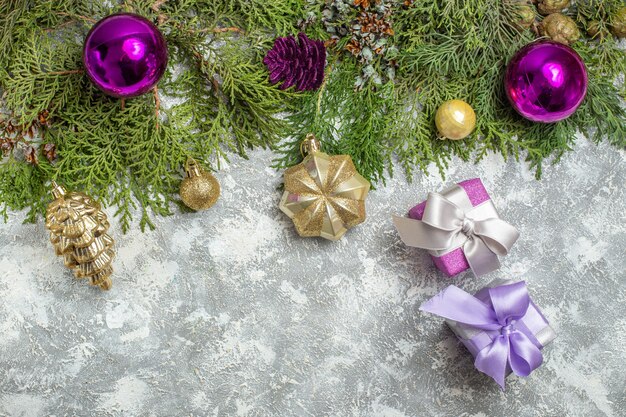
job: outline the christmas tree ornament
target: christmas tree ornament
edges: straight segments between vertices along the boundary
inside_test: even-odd
[[[275,84],[282,82],[279,88],[284,89],[292,87],[297,91],[305,91],[316,90],[322,85],[324,78],[324,70],[326,62],[326,49],[323,42],[309,39],[304,33],[300,33],[297,40],[292,36],[277,38],[272,48],[266,55],[263,61],[270,73],[270,83]]]
[[[435,116],[435,123],[440,135],[445,139],[458,140],[463,139],[470,135],[474,130],[476,125],[476,116],[472,107],[467,103],[461,100],[450,100],[443,103],[438,109]]]
[[[330,156],[320,151],[320,142],[310,133],[301,146],[302,155],[306,155],[303,162],[286,170],[284,175],[285,191],[279,205],[280,209],[292,219],[298,233],[303,237],[321,237],[333,241],[339,240],[351,228],[365,221],[366,216],[365,201],[371,184],[357,172],[350,155],[336,155]]]
[[[576,41],[580,38],[580,32],[575,21],[569,17],[560,13],[553,13],[548,16],[540,23],[538,27],[540,34],[560,43],[568,45]]]
[[[191,209],[197,211],[209,209],[216,203],[220,195],[220,185],[217,179],[210,173],[204,170],[198,165],[196,161],[190,158],[185,165],[186,175],[181,184],[180,189],[180,196],[184,204]]]
[[[109,223],[106,215],[101,209],[101,205],[86,194],[75,192],[67,192],[65,188],[53,182],[53,188],[52,193],[55,199],[47,206],[46,227],[50,232],[50,239],[55,249],[57,255],[62,256],[66,267],[70,268],[78,279],[87,278],[91,284],[105,290],[109,290],[113,284],[110,278],[113,272],[111,264],[115,254],[114,247],[114,241],[108,233]]]
[[[548,15],[560,12],[566,8],[570,5],[570,0],[542,0],[538,2],[537,7],[538,11],[543,15]]]
[[[611,18],[611,23],[610,27],[611,33],[615,36],[619,38],[626,38],[626,6],[619,9]]]
[[[165,39],[156,26],[144,17],[134,14],[123,13],[108,16],[96,23],[88,34],[84,43],[83,60],[86,73],[92,82],[105,93],[114,97],[123,98],[133,97],[146,93],[156,85],[165,72],[168,60],[168,53]]]
[[[528,120],[545,123],[549,123],[562,120],[573,114],[583,101],[586,95],[588,80],[587,71],[581,57],[571,47],[552,41],[539,41],[526,46],[516,53],[507,66],[505,78],[505,90],[511,104],[518,113]]]

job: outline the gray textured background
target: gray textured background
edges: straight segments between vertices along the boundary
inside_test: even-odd
[[[118,243],[113,290],[105,293],[74,280],[54,254],[43,225],[21,225],[22,213],[13,213],[8,224],[0,224],[0,416],[80,415],[143,416],[203,415],[216,416],[572,416],[626,416],[626,190],[626,152],[604,145],[596,147],[582,138],[558,166],[546,168],[544,179],[538,183],[524,165],[492,156],[478,166],[453,161],[446,183],[481,176],[503,217],[521,229],[521,237],[500,271],[477,280],[466,273],[451,282],[436,271],[424,252],[403,246],[391,223],[391,213],[403,213],[431,190],[441,190],[444,185],[437,175],[421,176],[409,186],[401,174],[369,195],[368,220],[337,243],[297,237],[288,218],[277,209],[282,174],[268,168],[272,155],[263,151],[252,153],[250,161],[236,160],[218,174],[224,193],[216,207],[206,213],[177,215],[157,221],[157,232],[120,234],[115,220],[112,229]],[[560,335],[545,351],[545,364],[527,379],[510,377],[504,394],[493,381],[473,368],[471,358],[439,318],[418,312],[419,304],[452,282],[472,292],[497,276],[527,279],[532,295]]]

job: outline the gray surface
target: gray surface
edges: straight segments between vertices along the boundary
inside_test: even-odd
[[[268,168],[272,155],[263,151],[252,153],[250,162],[238,160],[218,174],[224,196],[213,210],[200,214],[180,214],[157,221],[158,232],[121,235],[115,221],[112,230],[119,242],[113,291],[105,293],[73,280],[54,254],[42,224],[22,226],[19,212],[0,228],[0,415],[19,416],[69,415],[364,416],[624,416],[626,412],[626,302],[625,153],[605,145],[597,147],[582,139],[557,167],[549,167],[540,183],[520,164],[491,156],[481,166],[454,162],[447,182],[482,176],[502,216],[521,229],[521,237],[500,271],[477,280],[465,273],[453,282],[471,292],[498,276],[527,279],[532,295],[560,335],[545,351],[545,364],[528,378],[509,377],[505,394],[487,377],[473,369],[471,358],[439,318],[418,312],[418,305],[451,282],[436,271],[424,252],[403,246],[392,225],[391,213],[402,213],[432,190],[440,190],[444,185],[437,176],[422,176],[409,186],[401,175],[369,195],[368,220],[337,243],[298,238],[289,221],[277,208],[281,175]]]

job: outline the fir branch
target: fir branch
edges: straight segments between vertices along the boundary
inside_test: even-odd
[[[26,163],[13,157],[3,158],[0,173],[0,201],[2,204],[0,210],[5,220],[8,218],[7,210],[20,210],[26,208],[30,208],[24,220],[26,222],[32,222],[42,213],[46,205],[46,198],[47,190],[44,184],[45,178],[45,174],[38,166]]]
[[[297,0],[286,9],[282,1],[274,0],[261,2],[184,0],[178,1],[131,0],[112,4],[67,0],[57,1],[13,1],[1,5],[4,27],[0,27],[0,64],[0,85],[4,92],[2,107],[13,111],[21,123],[27,123],[43,111],[49,112],[53,122],[47,133],[47,139],[57,147],[58,158],[55,164],[46,163],[35,167],[11,156],[0,164],[0,175],[3,182],[1,200],[5,210],[32,206],[32,214],[42,211],[46,185],[50,179],[56,179],[72,189],[82,190],[100,198],[104,203],[117,206],[123,229],[130,227],[133,212],[139,208],[141,215],[140,227],[153,227],[151,215],[169,215],[181,177],[181,168],[188,155],[205,162],[219,161],[233,151],[243,156],[254,146],[270,146],[278,140],[285,124],[276,115],[285,110],[291,93],[282,91],[269,84],[262,57],[273,39],[272,28],[291,33],[301,9]],[[169,72],[154,95],[119,101],[105,96],[91,86],[83,72],[81,58],[81,41],[94,21],[111,13],[124,10],[139,13],[159,23],[168,40],[172,62],[183,64],[183,73],[175,77]],[[185,102],[170,109],[162,107],[159,91],[171,97],[184,96]]]
[[[70,188],[85,191],[116,207],[124,231],[131,227],[135,210],[141,212],[140,228],[154,227],[152,216],[171,214],[185,159],[190,156],[210,167],[234,153],[246,158],[249,148],[272,147],[283,138],[274,166],[283,168],[300,162],[299,144],[308,132],[321,138],[326,153],[350,154],[360,172],[375,183],[385,181],[395,157],[409,177],[436,165],[442,177],[452,157],[479,161],[491,152],[527,161],[540,177],[546,161],[556,162],[571,148],[580,131],[596,142],[607,140],[619,147],[626,147],[626,112],[624,108],[626,53],[610,33],[611,18],[623,0],[579,0],[567,11],[590,36],[573,45],[586,62],[589,73],[588,96],[576,113],[567,120],[553,124],[528,123],[513,111],[502,89],[505,65],[518,49],[538,36],[531,30],[517,29],[519,1],[461,0],[412,1],[394,0],[356,4],[353,0],[130,0],[106,1],[60,0],[5,0],[0,3],[0,106],[26,131],[45,115],[37,136],[28,134],[17,143],[11,135],[0,137],[9,150],[0,162],[0,213],[29,207],[28,220],[34,220],[45,208],[47,183],[54,178]],[[124,10],[139,13],[157,24],[168,40],[171,66],[153,94],[122,101],[105,96],[89,83],[82,67],[82,41],[93,23],[107,15]],[[302,29],[316,39],[327,39],[331,56],[327,78],[319,92],[296,93],[271,86],[262,59],[276,37],[296,33]],[[472,105],[478,116],[476,131],[463,141],[440,140],[434,124],[434,113],[444,100],[460,98]],[[172,107],[162,106],[161,97],[177,99]]]
[[[352,156],[359,172],[366,177],[375,181],[384,181],[384,171],[391,168],[391,151],[380,139],[386,127],[386,114],[393,104],[393,83],[388,83],[378,90],[371,86],[355,92],[354,85],[355,73],[359,73],[353,62],[341,61],[328,72],[325,87],[319,92],[302,94],[295,107],[299,109],[289,117],[291,128],[290,134],[292,140],[283,143],[279,151],[280,156],[273,165],[277,168],[288,167],[300,161],[299,144],[308,133],[313,133],[321,140],[324,151],[331,154],[348,154]]]
[[[50,37],[41,30],[33,30],[20,41],[20,52],[15,54],[7,67],[0,67],[0,78],[3,82],[5,106],[17,114],[20,123],[36,119],[37,115],[45,110],[52,114],[69,106],[71,101],[81,96],[86,87],[82,81],[82,70],[77,69],[80,65],[80,53],[76,44],[58,40]]]
[[[6,0],[0,3],[0,58],[9,57],[13,50],[15,44],[17,31],[16,28],[22,16],[28,9],[28,0]],[[0,63],[5,64],[9,61],[4,61],[0,59]]]

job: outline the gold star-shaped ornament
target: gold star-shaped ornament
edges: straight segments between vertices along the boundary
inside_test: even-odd
[[[348,229],[364,222],[366,217],[365,200],[370,188],[370,183],[357,172],[350,156],[346,155],[330,156],[319,151],[319,142],[310,134],[303,144],[303,148],[309,152],[302,163],[286,170],[284,175],[285,189],[279,208],[292,219],[299,235],[303,237],[321,237],[334,241],[338,240],[346,233]]]

